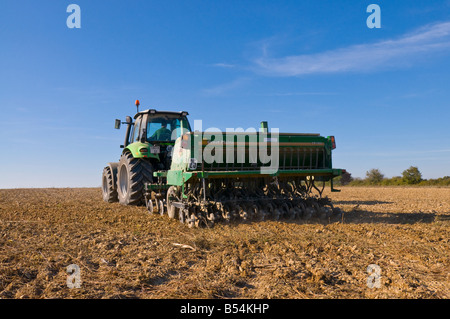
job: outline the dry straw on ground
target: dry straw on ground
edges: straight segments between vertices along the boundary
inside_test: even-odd
[[[340,222],[266,221],[235,225],[217,225],[212,229],[190,229],[174,220],[147,213],[144,207],[127,207],[102,202],[100,189],[26,189],[0,190],[0,298],[450,298],[449,256],[450,204],[450,188],[356,188],[346,187],[339,193],[328,194],[345,213]],[[67,287],[67,267],[70,263],[80,266],[81,289]],[[374,263],[381,268],[380,288],[368,288],[367,283],[367,266]]]

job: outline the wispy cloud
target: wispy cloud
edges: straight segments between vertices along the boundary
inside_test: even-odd
[[[265,93],[260,95],[263,96],[274,96],[279,97],[298,96],[325,96],[338,95],[338,93],[328,92],[275,92],[273,93]]]
[[[425,26],[402,36],[396,39],[387,40],[369,44],[352,45],[348,47],[312,54],[296,55],[277,58],[268,57],[266,48],[264,47],[263,56],[254,60],[256,73],[274,76],[296,76],[310,74],[316,74],[350,72],[366,72],[375,70],[381,67],[395,67],[408,65],[414,61],[414,59],[430,53],[441,51],[450,51],[450,22],[445,22]]]
[[[202,93],[207,96],[217,96],[222,95],[232,90],[242,87],[250,81],[250,79],[248,78],[241,77],[229,82],[205,89],[202,90]]]
[[[236,66],[235,64],[225,63],[213,63],[215,64],[210,65],[214,67],[225,68],[235,68]]]
[[[431,89],[429,90],[428,90],[420,92],[412,92],[401,95],[399,97],[403,99],[410,99],[425,98],[434,95],[438,94],[441,92],[437,89]]]

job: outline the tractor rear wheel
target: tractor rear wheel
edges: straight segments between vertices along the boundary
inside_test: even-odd
[[[153,168],[150,162],[143,159],[134,158],[131,153],[127,152],[122,155],[119,162],[117,174],[117,190],[119,203],[123,205],[139,205],[144,203],[144,183],[149,183],[153,182]]]
[[[108,166],[103,169],[102,178],[102,192],[103,200],[106,202],[110,203],[117,202],[118,200],[118,196],[116,186],[114,183],[114,177],[110,167]]]

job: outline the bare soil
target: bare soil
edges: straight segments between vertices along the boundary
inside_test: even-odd
[[[450,188],[387,188],[343,187],[341,193],[326,193],[344,212],[343,218],[336,222],[307,221],[268,221],[226,225],[217,225],[213,228],[191,229],[168,217],[148,213],[144,207],[129,207],[103,202],[100,188],[58,189],[0,189],[0,298],[9,298],[280,298],[284,299],[305,298],[450,298],[450,245],[449,241],[450,219]],[[67,267],[73,263],[80,267],[80,288],[67,288],[68,275]],[[369,273],[367,267],[372,264],[379,266],[379,274]]]

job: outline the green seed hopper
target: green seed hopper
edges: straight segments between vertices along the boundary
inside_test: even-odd
[[[171,168],[167,171],[153,172],[159,182],[147,184],[147,197],[151,201],[151,193],[157,194],[167,188],[165,202],[169,217],[177,218],[191,226],[202,224],[212,224],[220,220],[244,219],[291,218],[331,217],[333,213],[333,206],[327,198],[321,198],[326,182],[330,181],[331,191],[339,191],[333,188],[333,178],[341,175],[344,170],[332,168],[332,151],[335,147],[335,140],[333,136],[323,137],[318,134],[284,133],[268,133],[266,128],[267,124],[263,122],[259,132],[188,132],[175,142]],[[156,195],[152,197],[156,200],[151,205],[153,210],[157,205]],[[316,197],[310,196],[315,191]]]

